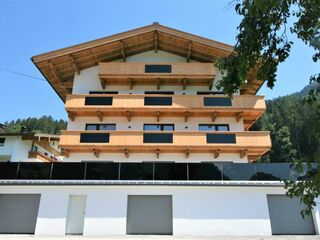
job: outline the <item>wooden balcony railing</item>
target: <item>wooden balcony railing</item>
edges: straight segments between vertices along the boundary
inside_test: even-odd
[[[63,148],[65,153],[76,152],[93,152],[97,155],[101,152],[121,152],[128,154],[131,152],[154,152],[158,154],[165,152],[183,152],[187,154],[195,152],[199,153],[204,152],[212,152],[216,157],[220,152],[231,153],[240,153],[241,157],[248,155],[249,159],[253,159],[260,156],[270,149],[271,143],[269,132],[204,132],[182,131],[178,132],[140,131],[62,131],[60,142],[60,147]]]
[[[118,85],[129,85],[131,89],[135,85],[157,85],[158,90],[163,85],[180,85],[184,88],[189,85],[198,85],[196,86],[206,85],[211,89],[215,75],[215,70],[212,63],[141,63],[133,62],[135,63],[111,62],[101,62],[99,65],[99,75],[103,89],[107,84]]]
[[[91,116],[97,116],[102,121],[104,117],[108,116],[121,117],[127,117],[129,122],[134,117],[156,117],[158,122],[161,117],[183,117],[187,122],[189,117],[208,117],[214,122],[217,117],[235,117],[238,121],[243,119],[246,130],[263,114],[266,108],[264,97],[251,95],[243,95],[235,96],[231,99],[223,95],[148,95],[106,94],[91,94],[89,95],[68,95],[65,106],[71,120],[76,117]],[[146,98],[150,98],[159,99],[166,104],[158,105],[150,105],[153,101],[146,102]],[[160,99],[166,98],[166,102]]]

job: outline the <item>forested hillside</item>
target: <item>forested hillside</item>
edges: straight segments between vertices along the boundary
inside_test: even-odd
[[[263,117],[253,126],[253,130],[268,130],[271,132],[272,146],[272,150],[260,159],[265,162],[288,162],[295,159],[299,159],[313,161],[320,160],[320,109],[315,105],[304,104],[302,100],[308,93],[311,88],[316,87],[309,85],[299,92],[286,96],[267,101],[267,110]]]
[[[55,120],[50,116],[42,116],[41,118],[29,117],[31,118],[23,119],[18,119],[14,121],[7,122],[3,123],[6,125],[6,131],[11,132],[20,132],[21,128],[21,127],[25,127],[28,132],[42,133],[55,134],[59,134],[61,129],[62,130],[66,129],[67,123],[67,122],[61,119],[59,120]]]

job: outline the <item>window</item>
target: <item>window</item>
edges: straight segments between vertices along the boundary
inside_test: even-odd
[[[172,72],[172,68],[171,65],[145,65],[145,73],[170,73]]]
[[[145,91],[145,94],[157,94],[170,95],[174,95],[174,91]]]
[[[5,138],[0,138],[0,146],[4,146],[5,140]]]
[[[118,91],[89,91],[89,94],[118,94]]]
[[[213,95],[220,94],[224,94],[224,92],[220,91],[199,91],[198,90],[197,95]]]
[[[230,98],[226,97],[204,97],[204,106],[232,106],[232,103]]]
[[[199,124],[199,131],[229,131],[229,125],[227,124]]]
[[[144,131],[151,131],[155,130],[156,131],[174,131],[174,124],[144,124]]]
[[[172,97],[145,97],[144,100],[144,105],[151,106],[155,105],[162,106],[171,106],[172,104]]]
[[[89,96],[91,97],[85,97],[85,105],[112,105],[113,99],[113,97],[93,97]]]
[[[116,130],[116,124],[86,124],[86,130],[103,130],[107,131],[112,130]]]

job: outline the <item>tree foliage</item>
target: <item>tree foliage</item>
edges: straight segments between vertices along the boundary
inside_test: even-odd
[[[237,41],[234,47],[234,52],[228,57],[220,60],[217,64],[222,73],[222,79],[216,87],[223,89],[225,93],[231,95],[240,90],[241,86],[247,83],[247,73],[253,69],[257,72],[257,79],[266,81],[268,87],[273,88],[276,81],[278,66],[288,58],[293,42],[288,38],[289,32],[315,50],[312,60],[316,62],[320,60],[320,7],[319,0],[247,0],[239,1],[234,1],[236,13],[243,17],[238,27]],[[280,99],[271,103],[272,112],[266,117],[268,123],[262,127],[270,129],[273,142],[273,148],[264,161],[282,161],[286,159],[295,164],[297,170],[301,170],[301,162],[319,160],[319,151],[315,145],[319,143],[319,130],[314,115],[310,116],[305,107],[294,98],[290,102]],[[319,190],[320,169],[309,168],[304,181],[292,182],[286,182],[287,194],[291,197],[299,197],[308,207],[304,213],[309,213],[315,203],[315,198],[319,197]],[[319,105],[320,85],[310,90],[306,101],[319,109]],[[310,83],[320,83],[320,73],[315,73],[310,79]],[[291,109],[296,109],[299,114],[292,114]],[[292,144],[297,148],[296,153],[292,148]],[[282,107],[282,103],[286,105],[286,109]],[[301,144],[299,139],[306,141]],[[311,153],[304,155],[307,151]],[[308,144],[313,141],[313,144]]]
[[[25,127],[28,132],[40,133],[55,134],[59,134],[61,129],[62,130],[66,129],[67,123],[67,122],[61,119],[59,120],[55,120],[50,116],[43,116],[39,118],[31,117],[25,119],[21,119],[13,120],[9,122],[5,122],[6,127],[6,131],[9,132],[14,133],[19,132],[21,131],[21,127]]]

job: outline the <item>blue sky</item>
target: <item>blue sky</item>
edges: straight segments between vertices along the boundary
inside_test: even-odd
[[[234,9],[225,9],[230,0],[213,1],[175,1],[171,0],[165,1],[80,1],[7,1],[0,0],[0,94],[2,102],[0,106],[0,122],[19,118],[34,117],[39,117],[43,115],[50,115],[57,119],[67,119],[63,103],[46,81],[20,76],[1,70],[7,69],[41,78],[44,78],[30,60],[31,56],[128,30],[150,24],[156,21],[164,25],[233,45],[235,43],[236,29],[241,19],[235,13]],[[277,82],[273,90],[267,89],[264,85],[259,93],[268,99],[289,94],[301,90],[308,82],[309,76],[319,71],[320,65],[312,63],[311,58],[313,51],[293,37],[294,45],[290,58],[279,67]]]

